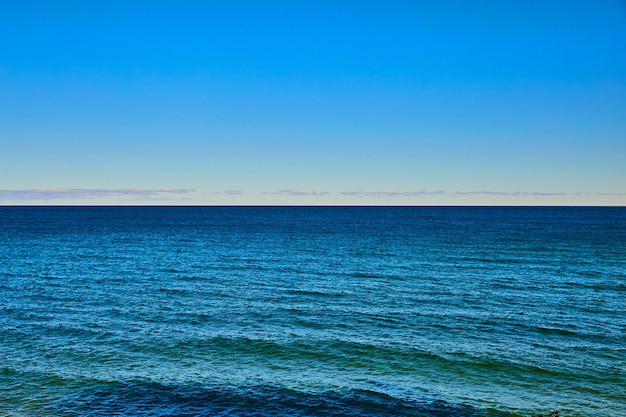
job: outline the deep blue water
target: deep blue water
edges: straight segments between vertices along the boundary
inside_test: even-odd
[[[626,208],[466,208],[160,207],[156,208],[56,207],[0,207],[0,416],[476,416],[529,416],[559,410],[562,416],[626,416]]]

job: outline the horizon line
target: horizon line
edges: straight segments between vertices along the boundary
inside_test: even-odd
[[[221,204],[211,205],[201,204],[197,205],[193,204],[116,204],[51,204],[46,205],[36,204],[27,205],[21,204],[0,204],[0,208],[625,208],[626,206],[622,205],[483,205],[479,204],[457,205],[371,205],[367,204],[363,205],[296,205],[274,204]]]

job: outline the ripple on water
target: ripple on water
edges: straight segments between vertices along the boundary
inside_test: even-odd
[[[625,414],[624,338],[626,313],[622,307],[626,283],[626,212],[600,208],[368,208],[161,208],[0,208],[0,367],[0,414],[37,416],[108,415],[340,415],[495,416],[544,414],[558,408],[564,417],[606,417]]]

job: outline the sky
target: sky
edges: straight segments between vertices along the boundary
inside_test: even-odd
[[[144,1],[0,1],[0,205],[556,205],[626,205],[626,1],[613,0],[371,1],[365,0],[271,1],[216,0]]]

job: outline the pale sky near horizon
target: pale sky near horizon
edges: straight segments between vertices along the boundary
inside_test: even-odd
[[[144,204],[417,205],[626,205],[626,2],[617,0],[579,1],[268,1],[27,1],[0,1],[0,205],[29,204]]]

